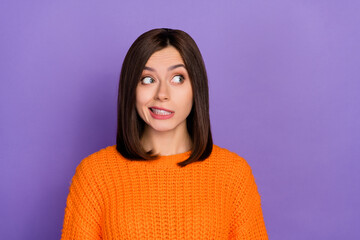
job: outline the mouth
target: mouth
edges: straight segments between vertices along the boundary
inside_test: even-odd
[[[171,111],[166,111],[166,110],[153,107],[151,107],[149,108],[150,114],[154,119],[163,120],[171,118],[174,116],[175,112]]]
[[[149,107],[149,110],[155,114],[158,115],[164,115],[162,116],[170,115],[175,112],[167,109],[155,107]]]

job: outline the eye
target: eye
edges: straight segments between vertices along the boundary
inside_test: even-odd
[[[143,78],[142,77],[141,82],[143,84],[150,84],[154,82],[154,79],[148,76]]]
[[[181,75],[177,75],[173,77],[172,81],[176,83],[182,83],[184,81],[184,77]]]

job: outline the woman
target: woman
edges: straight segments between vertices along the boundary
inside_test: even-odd
[[[190,36],[183,31],[168,29],[153,29],[141,35],[130,48],[124,60],[120,77],[118,104],[118,121],[117,144],[101,150],[82,160],[72,180],[66,208],[62,235],[62,239],[267,239],[260,202],[260,197],[250,167],[243,158],[225,149],[213,144],[210,127],[208,89],[207,75],[201,54],[196,44]]]

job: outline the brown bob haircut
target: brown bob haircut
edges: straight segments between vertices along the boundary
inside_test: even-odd
[[[121,155],[130,160],[153,160],[159,156],[153,154],[153,151],[146,152],[142,147],[140,140],[146,123],[141,119],[136,110],[136,89],[139,82],[146,63],[152,54],[169,46],[175,47],[181,55],[190,78],[193,92],[193,105],[190,113],[186,120],[187,128],[193,144],[189,158],[176,164],[182,167],[197,161],[202,161],[209,157],[212,151],[213,143],[210,124],[209,109],[209,104],[208,81],[204,62],[200,52],[194,40],[186,33],[180,30],[163,28],[147,31],[137,38],[128,51],[125,57],[122,67],[120,76],[117,107],[118,115],[117,130],[116,149]]]

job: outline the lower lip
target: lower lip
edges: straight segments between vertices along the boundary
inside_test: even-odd
[[[153,118],[163,120],[168,119],[174,116],[174,112],[170,113],[172,114],[166,115],[160,115],[156,114],[149,109],[150,113]]]

